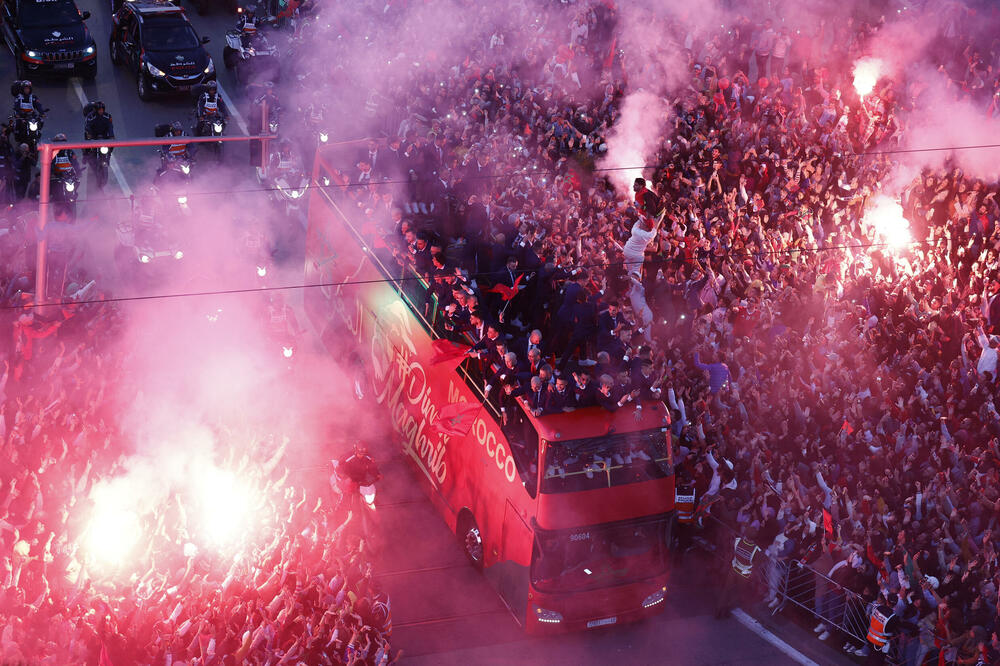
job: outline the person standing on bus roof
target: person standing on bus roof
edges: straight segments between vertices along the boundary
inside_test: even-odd
[[[523,364],[518,360],[517,355],[513,352],[506,352],[503,357],[503,361],[495,372],[488,379],[485,387],[485,391],[488,395],[493,387],[499,387],[502,382],[510,378],[519,380],[525,377],[526,370]]]
[[[540,376],[533,376],[530,380],[530,389],[526,396],[526,400],[529,408],[534,416],[540,416],[547,411],[550,393],[549,389]]]
[[[573,389],[576,406],[581,408],[595,406],[598,404],[597,397],[597,388],[591,380],[591,372],[587,367],[582,367],[573,373],[574,383]]]
[[[609,374],[602,374],[600,380],[596,398],[598,405],[611,412],[623,407],[634,400],[638,395],[637,391],[630,392],[624,388],[616,385],[614,378]]]
[[[574,411],[576,407],[576,401],[574,392],[570,389],[569,380],[564,376],[556,378],[555,388],[551,393],[549,399],[549,403],[545,413],[549,414],[553,413],[570,412]]]

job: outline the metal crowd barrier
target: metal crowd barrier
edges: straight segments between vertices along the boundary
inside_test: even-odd
[[[774,558],[763,552],[768,544],[758,544],[762,548],[754,560],[754,565],[748,581],[754,595],[770,601],[777,598],[778,602],[771,612],[775,614],[785,608],[796,608],[809,618],[809,622],[824,622],[835,636],[830,639],[830,646],[838,649],[849,640],[857,648],[866,645],[869,622],[867,610],[868,602],[860,595],[840,585],[822,573],[796,560],[783,560]],[[717,557],[723,566],[729,567],[734,555],[734,544],[740,533],[710,515],[703,518],[704,531],[694,537],[694,542]],[[901,635],[893,638],[888,652],[883,655],[883,664],[890,666],[918,666],[935,653],[933,649],[922,654],[920,637]]]

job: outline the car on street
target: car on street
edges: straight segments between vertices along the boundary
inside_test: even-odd
[[[203,45],[210,40],[207,36],[199,38],[182,8],[168,2],[142,0],[124,3],[114,17],[108,50],[114,65],[124,65],[135,72],[138,97],[144,101],[151,99],[155,94],[190,93],[195,86],[216,78],[215,65]]]
[[[36,74],[58,73],[75,74],[91,79],[97,75],[96,44],[84,22],[91,15],[87,11],[81,12],[73,0],[2,0],[0,9],[4,41],[15,57],[17,78],[24,79]]]

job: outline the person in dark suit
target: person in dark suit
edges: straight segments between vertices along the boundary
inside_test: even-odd
[[[544,413],[548,414],[574,411],[577,405],[575,395],[569,384],[569,380],[565,377],[558,377],[555,383],[555,387],[550,393],[548,405]]]
[[[524,397],[528,407],[535,416],[539,416],[547,412],[550,392],[549,388],[539,376],[533,376],[530,380],[530,387]]]
[[[519,320],[524,299],[520,296],[520,292],[527,288],[528,282],[531,278],[530,274],[518,269],[518,258],[512,254],[506,257],[504,267],[490,275],[491,290],[495,294],[494,298],[501,323]]]
[[[576,406],[582,408],[589,407],[597,405],[597,389],[592,380],[590,370],[586,368],[581,368],[573,373],[574,383],[573,389],[575,402]]]
[[[499,387],[501,383],[509,378],[517,378],[520,380],[526,380],[529,376],[523,364],[514,352],[506,352],[503,357],[503,361],[487,380],[486,389],[487,395],[495,387]],[[498,343],[498,347],[501,344],[506,348],[506,343]]]
[[[606,310],[599,314],[597,329],[597,346],[599,350],[605,351],[616,358],[620,359],[624,353],[624,345],[619,337],[621,331],[632,328],[633,324],[622,316],[618,301],[610,301]]]
[[[662,380],[655,377],[653,363],[651,359],[645,358],[641,360],[640,373],[634,377],[634,388],[639,389],[639,399],[643,401],[658,401],[661,397],[661,390],[659,386]]]
[[[582,359],[586,352],[587,348],[592,342],[597,332],[597,311],[595,303],[586,297],[586,291],[578,291],[577,296],[577,302],[570,312],[570,340],[559,363],[559,370],[563,370],[579,350]]]
[[[623,390],[622,387],[616,385],[614,378],[611,375],[605,374],[600,377],[599,386],[596,397],[598,405],[607,410],[613,412],[631,402],[638,396],[638,392],[628,392]]]

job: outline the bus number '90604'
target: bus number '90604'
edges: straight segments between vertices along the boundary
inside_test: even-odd
[[[589,540],[590,536],[589,532],[584,532],[582,533],[578,533],[570,535],[570,541],[582,541]]]

